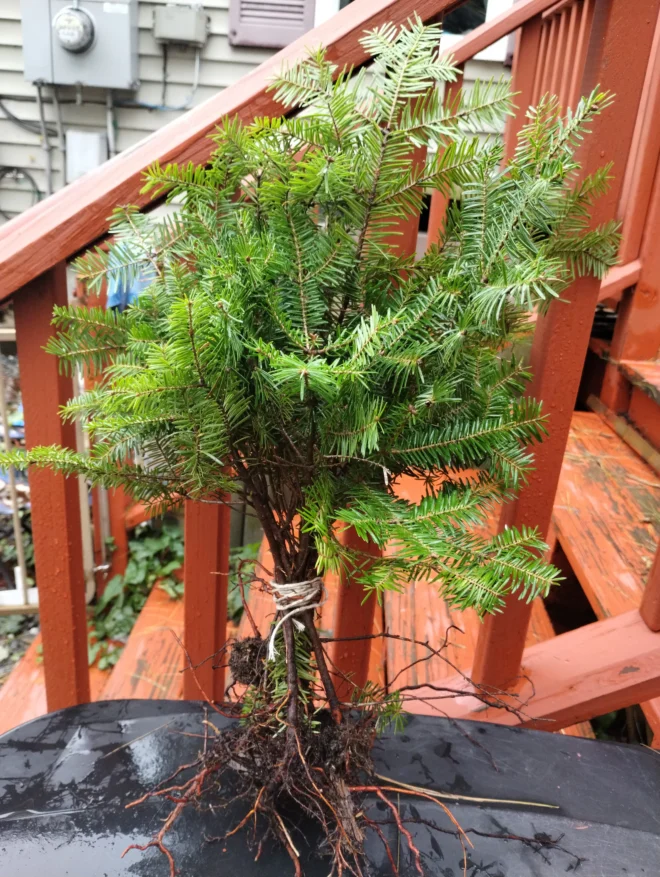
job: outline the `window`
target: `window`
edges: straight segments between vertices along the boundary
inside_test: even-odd
[[[443,23],[443,28],[445,33],[458,34],[463,34],[471,30],[484,23],[486,19],[487,0],[469,0],[464,5],[444,16]]]

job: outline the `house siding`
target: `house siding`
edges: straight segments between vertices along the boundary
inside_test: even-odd
[[[209,37],[202,51],[198,87],[193,100],[195,105],[232,84],[273,54],[274,50],[234,47],[229,44],[229,0],[206,0],[204,7],[210,19]],[[8,110],[21,119],[33,123],[39,121],[35,87],[23,77],[22,39],[19,0],[0,0],[0,95]],[[157,2],[139,2],[139,65],[140,89],[134,94],[115,92],[115,100],[133,99],[141,103],[158,104],[162,103],[163,52],[152,34],[153,11]],[[0,112],[0,167],[16,167],[30,172],[43,196],[46,190],[45,158],[40,136],[20,128]],[[106,132],[105,90],[84,88],[82,104],[75,104],[76,93],[73,87],[59,87],[58,92],[61,101],[64,128]],[[115,107],[116,149],[121,151],[130,147],[181,113],[180,112],[123,107]],[[177,107],[189,97],[193,77],[195,56],[192,48],[170,47],[168,51],[166,103]],[[35,200],[27,182],[4,178],[0,184],[0,223],[28,208]],[[467,65],[465,81],[500,75],[503,68],[499,62],[474,61]],[[63,158],[56,138],[51,138],[52,179],[53,191],[64,185]],[[55,127],[55,112],[51,100],[53,87],[45,86],[43,92],[47,101],[45,109],[47,123]]]

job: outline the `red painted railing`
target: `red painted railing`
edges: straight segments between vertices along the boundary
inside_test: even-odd
[[[532,355],[534,382],[531,392],[544,401],[552,416],[551,437],[537,452],[537,471],[503,520],[547,529],[596,304],[601,296],[614,297],[637,281],[637,294],[627,293],[627,309],[614,340],[624,354],[633,347],[644,289],[660,286],[660,249],[652,243],[660,228],[660,183],[656,177],[654,199],[650,195],[660,149],[658,0],[522,0],[501,16],[476,29],[452,48],[457,63],[461,65],[507,34],[517,33],[512,80],[520,108],[506,130],[506,150],[511,152],[527,106],[547,91],[555,92],[566,109],[597,84],[617,94],[615,105],[598,122],[581,155],[586,173],[612,159],[616,178],[608,195],[599,202],[594,222],[620,217],[624,224],[623,262],[601,285],[593,279],[576,280],[567,295],[572,305],[554,307],[538,321]],[[281,111],[267,87],[275,71],[305,54],[308,48],[321,42],[338,63],[360,65],[366,58],[358,39],[364,30],[389,21],[403,22],[415,13],[427,22],[460,5],[458,0],[358,0],[332,19],[287,48],[233,86],[171,123],[131,150],[42,202],[0,229],[0,299],[14,299],[28,445],[75,442],[72,430],[59,422],[58,407],[71,393],[71,382],[59,374],[56,361],[43,352],[53,305],[66,302],[66,264],[76,253],[105,236],[109,212],[117,203],[147,203],[140,191],[142,173],[153,161],[205,161],[212,150],[206,136],[222,116],[235,115],[244,120]],[[77,485],[49,472],[30,473],[45,675],[50,710],[88,700],[87,641]],[[226,510],[190,503],[186,509],[185,645],[194,664],[214,653],[225,640],[229,522]],[[473,674],[482,682],[502,686],[519,674],[530,608],[513,600],[505,613],[483,624]],[[340,590],[335,636],[348,636],[369,629],[370,621],[350,588]],[[648,628],[657,626],[660,580],[656,570],[647,588],[644,635],[637,638],[648,654],[660,648]],[[343,668],[357,671],[355,681],[363,681],[369,658],[367,641],[335,657]],[[210,696],[222,694],[221,674],[211,674],[210,662],[198,671],[199,682]],[[608,689],[608,703],[627,704],[634,686],[623,678]],[[433,240],[447,207],[438,193],[432,198],[429,239]],[[413,251],[417,244],[417,218],[408,223],[397,243]],[[646,674],[643,696],[660,695],[660,672]],[[554,714],[576,718],[576,709],[552,701]],[[185,697],[200,696],[193,678],[186,682]],[[604,633],[620,642],[623,635],[610,625]],[[597,708],[585,695],[581,712]]]

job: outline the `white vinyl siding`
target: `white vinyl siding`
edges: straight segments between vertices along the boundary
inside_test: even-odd
[[[193,104],[197,104],[235,82],[273,54],[274,50],[231,46],[229,40],[229,0],[206,0],[203,5],[210,19],[209,37],[202,51],[199,82]],[[19,0],[0,0],[0,95],[7,108],[19,118],[34,124],[39,121],[35,86],[23,78]],[[161,104],[163,59],[162,47],[152,38],[153,2],[139,2],[139,72],[141,84],[137,93],[115,92],[115,100],[129,99],[152,104]],[[0,167],[19,167],[30,172],[42,194],[46,191],[43,151],[39,134],[23,130],[7,119],[0,110]],[[83,89],[83,104],[75,105],[75,89],[61,86],[58,91],[62,102],[64,128],[106,132],[105,91],[98,89]],[[119,152],[128,148],[181,113],[140,108],[116,107],[116,147]],[[194,49],[168,47],[166,102],[171,106],[179,106],[189,97],[194,72]],[[4,178],[0,183],[0,210],[10,217],[30,207],[33,197],[27,182]],[[502,68],[500,63],[473,62],[466,68],[466,81],[500,75]],[[63,186],[62,157],[56,137],[52,137],[53,190]],[[45,108],[48,125],[55,128],[55,113],[51,102]],[[46,85],[43,90],[46,100],[52,96],[52,88]]]

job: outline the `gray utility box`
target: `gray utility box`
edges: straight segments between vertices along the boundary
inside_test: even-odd
[[[101,0],[81,0],[76,7],[66,0],[20,0],[25,78],[30,81],[61,85],[79,85],[111,89],[134,90],[138,87],[138,0],[115,1]]]
[[[209,19],[205,11],[200,6],[186,6],[173,4],[164,6],[159,6],[154,9],[154,38],[161,43],[168,43],[190,45],[200,48],[204,46],[207,38],[209,23]]]

